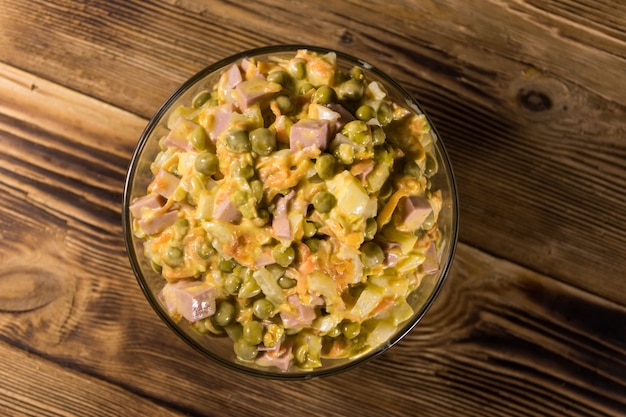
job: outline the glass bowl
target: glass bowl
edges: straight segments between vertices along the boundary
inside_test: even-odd
[[[458,226],[458,210],[457,193],[451,166],[441,138],[417,101],[396,82],[384,73],[365,61],[340,52],[306,45],[284,45],[254,49],[239,53],[208,66],[181,85],[165,102],[150,121],[140,137],[129,166],[124,191],[122,216],[126,249],[137,281],[149,303],[161,319],[172,329],[175,334],[207,357],[229,368],[252,375],[278,379],[307,379],[320,376],[326,376],[350,369],[371,359],[387,350],[408,334],[420,321],[438,294],[450,269],[456,245]],[[136,233],[131,206],[139,198],[145,195],[148,187],[155,177],[150,166],[162,149],[163,139],[170,131],[172,115],[181,105],[188,106],[204,91],[210,90],[218,82],[223,73],[242,60],[256,62],[292,58],[300,50],[335,58],[337,68],[348,77],[359,79],[364,76],[368,83],[373,82],[387,91],[387,97],[400,106],[406,114],[419,115],[425,122],[426,138],[431,141],[426,145],[437,169],[426,181],[432,192],[439,191],[441,207],[436,220],[437,242],[433,256],[435,267],[426,268],[422,266],[419,285],[405,298],[410,309],[402,322],[376,335],[380,340],[348,357],[322,358],[314,368],[303,368],[293,363],[287,368],[260,366],[255,360],[243,360],[235,356],[232,337],[199,331],[198,326],[172,312],[161,293],[167,281],[157,272],[144,247],[145,237]],[[326,340],[339,334],[338,325],[332,330],[325,329],[322,333]],[[389,262],[389,255],[385,254],[385,262]],[[317,91],[314,86],[311,96]],[[424,232],[415,232],[416,237]],[[339,102],[345,98],[341,95]]]

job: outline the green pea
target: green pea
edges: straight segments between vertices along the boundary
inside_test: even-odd
[[[337,201],[336,197],[331,193],[327,191],[320,191],[313,199],[313,205],[316,210],[321,213],[326,213],[330,212],[335,205],[336,205]]]
[[[379,245],[372,241],[367,241],[361,245],[361,259],[365,267],[373,267],[383,262],[384,258],[384,253],[382,249]]]
[[[243,266],[237,265],[234,270],[234,272],[238,275],[244,280],[251,280],[255,282],[256,282],[253,278],[253,272],[254,271],[249,268]]]
[[[267,81],[279,84],[283,86],[287,85],[290,80],[290,77],[288,73],[282,70],[276,70],[278,71],[273,71],[267,74]]]
[[[251,145],[251,149],[257,154],[262,156],[266,156],[273,152],[276,147],[276,136],[274,131],[268,128],[259,128],[250,132],[249,138]]]
[[[206,333],[211,333],[215,335],[223,335],[225,332],[225,328],[215,325],[215,324],[212,320],[212,318],[206,318],[208,319],[201,320],[197,322],[200,326],[200,330],[205,332]],[[231,326],[233,325],[228,325]]]
[[[281,114],[288,115],[292,114],[296,108],[295,104],[291,98],[286,95],[278,95],[275,99],[276,104],[281,113]]]
[[[359,120],[364,121],[368,121],[371,119],[376,117],[376,113],[375,111],[371,106],[364,104],[357,108],[355,115]]]
[[[342,83],[339,87],[339,96],[342,100],[351,101],[357,101],[361,99],[365,91],[363,83],[354,79],[350,79]]]
[[[193,99],[192,102],[192,106],[197,109],[201,107],[207,102],[208,102],[211,97],[211,92],[207,90],[202,90],[204,91],[200,91]]]
[[[320,104],[328,104],[333,103],[337,101],[337,95],[335,91],[332,87],[326,86],[320,86],[316,91],[313,96],[313,101]]]
[[[264,328],[262,323],[258,321],[252,320],[243,324],[243,340],[244,340],[251,345],[259,345],[262,341]]]
[[[196,158],[194,163],[194,167],[197,172],[210,176],[216,174],[219,169],[219,160],[216,155],[210,152],[201,152]]]
[[[239,359],[243,360],[248,361],[254,360],[258,354],[258,348],[256,345],[247,343],[242,337],[241,339],[237,340],[234,345],[234,349],[235,353]]]
[[[288,276],[282,275],[284,276],[279,277],[277,283],[278,281],[279,286],[284,289],[289,289],[294,287],[297,285],[297,281],[295,279],[287,277]]]
[[[365,229],[364,234],[365,240],[372,240],[375,236],[376,235],[378,226],[377,225],[377,221],[373,218],[368,218],[366,221]]]
[[[336,337],[342,334],[340,327],[341,326],[337,326],[333,328],[327,333],[327,336],[332,337]]]
[[[249,152],[251,147],[250,142],[248,131],[240,129],[229,132],[226,137],[226,145],[229,150],[233,152],[240,153]]]
[[[315,169],[318,175],[321,179],[326,180],[333,178],[335,173],[336,159],[332,155],[327,153],[324,153],[318,157],[315,164]]]
[[[380,123],[384,126],[388,124],[392,121],[393,121],[393,110],[392,106],[388,103],[387,102],[383,102],[379,107],[379,108],[377,112],[377,118]]]
[[[207,241],[203,241],[197,248],[197,253],[202,259],[206,260],[210,258],[211,256],[215,254],[215,250],[212,245]]]
[[[426,154],[426,155],[424,171],[424,175],[428,178],[429,178],[437,172],[438,168],[437,163],[434,157],[429,153]]]
[[[217,302],[215,313],[212,317],[213,322],[217,325],[223,327],[229,325],[234,322],[237,312],[235,306],[231,303],[225,300]]]
[[[313,253],[316,253],[319,249],[320,242],[319,239],[309,239],[305,241],[305,243]]]
[[[201,334],[208,334],[214,326],[210,324],[210,320],[204,319],[193,323],[193,328],[194,326],[195,330]]]
[[[420,178],[421,176],[421,171],[419,167],[415,161],[413,160],[407,160],[403,168],[403,172],[408,175],[412,176],[416,178]]]
[[[286,267],[290,265],[295,259],[295,249],[291,246],[286,246],[279,244],[274,247],[272,251],[272,255],[275,261],[281,266]]]
[[[354,148],[351,144],[345,143],[341,143],[334,151],[334,155],[342,164],[349,165],[354,162]]]
[[[371,136],[369,132],[367,131],[363,131],[365,132],[359,132],[353,135],[351,138],[354,143],[361,145],[367,145],[372,142],[371,141]]]
[[[308,93],[310,91],[315,89],[315,88],[311,83],[307,82],[304,82],[300,84],[297,91],[299,95],[304,95]]]
[[[234,169],[234,172],[235,176],[248,180],[254,177],[255,173],[254,167],[252,165],[248,164],[237,164]]]
[[[313,237],[317,232],[317,228],[315,224],[313,222],[309,221],[305,221],[303,227],[303,231],[304,237],[309,238]]]
[[[275,279],[277,279],[283,276],[284,276],[286,267],[283,267],[277,264],[271,264],[266,267],[266,269],[270,272],[271,272]]]
[[[351,137],[359,133],[368,132],[369,130],[368,125],[364,121],[360,120],[353,120],[347,123],[346,123],[342,130],[342,133],[349,137]]]
[[[169,246],[165,252],[165,257],[164,261],[167,265],[171,267],[175,267],[179,266],[183,263],[184,259],[184,252],[182,248],[175,246]]]
[[[253,197],[259,202],[263,199],[264,191],[264,186],[262,181],[257,179],[256,179],[250,182],[250,184],[251,192]]]
[[[359,335],[360,333],[361,327],[360,323],[356,322],[352,322],[350,321],[342,324],[341,329],[342,334],[346,337],[346,338],[351,339]]]
[[[243,333],[242,326],[240,323],[235,321],[234,323],[224,327],[223,329],[231,340],[235,343],[242,338]]]
[[[193,130],[189,136],[189,139],[191,143],[196,149],[201,151],[205,149],[206,147],[207,136],[204,127],[198,126]]]
[[[240,276],[233,274],[229,274],[225,279],[223,284],[224,288],[229,294],[234,295],[238,294],[239,291],[242,284],[242,279]]]
[[[352,67],[349,72],[350,77],[356,80],[363,80],[365,76],[363,69],[359,67],[355,66],[356,67]]]
[[[221,271],[225,273],[230,273],[234,271],[235,265],[234,261],[225,259],[219,260],[218,269]]]
[[[178,218],[174,224],[174,226],[182,235],[186,234],[188,230],[190,225],[188,220],[185,218]]]
[[[252,307],[253,313],[256,317],[262,320],[269,319],[272,315],[274,309],[274,305],[268,300],[264,298],[256,299]]]
[[[240,207],[244,205],[248,202],[249,197],[248,193],[244,190],[240,189],[238,189],[230,196],[230,200],[237,206]]]
[[[269,222],[270,218],[270,214],[268,210],[263,208],[261,208],[257,210],[257,215],[255,219],[253,219],[253,222],[257,227],[261,227],[265,225]]]
[[[253,220],[256,218],[257,213],[255,209],[254,205],[249,202],[247,202],[247,203],[239,207],[239,210],[244,218],[248,219]]]
[[[381,126],[375,125],[370,126],[371,131],[372,143],[375,146],[381,145],[385,143],[386,139],[386,135],[383,128]]]

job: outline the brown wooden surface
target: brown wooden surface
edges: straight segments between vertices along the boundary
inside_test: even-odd
[[[233,2],[190,0],[38,1],[0,0],[0,235],[0,416],[174,415],[475,416],[626,416],[626,4],[618,0],[320,1],[285,1]],[[453,270],[443,291],[419,327],[386,354],[354,370],[334,377],[289,383],[242,376],[205,359],[182,342],[156,317],[135,282],[124,249],[120,217],[122,188],[129,157],[147,120],[176,86],[206,65],[243,49],[278,43],[305,43],[334,48],[363,58],[394,76],[420,100],[444,138],[456,172],[461,202],[460,242]]]

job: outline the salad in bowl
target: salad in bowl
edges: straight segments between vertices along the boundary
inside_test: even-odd
[[[405,90],[369,64],[338,52],[310,47],[281,46],[248,51],[225,60],[196,75],[173,94],[147,126],[131,161],[124,199],[124,224],[131,263],[143,290],[158,314],[187,342],[218,361],[253,374],[275,377],[307,378],[347,369],[391,347],[419,321],[442,285],[453,257],[457,231],[457,198],[452,173],[443,145],[427,116]]]

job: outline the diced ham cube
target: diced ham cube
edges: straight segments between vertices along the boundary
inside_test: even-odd
[[[184,280],[181,280],[175,283],[167,283],[161,292],[161,296],[170,314],[178,314],[190,322],[194,322],[211,316],[215,313],[216,303],[216,291],[214,287],[204,282],[200,282]]]
[[[231,89],[235,87],[243,81],[241,70],[237,64],[233,64],[226,72],[226,78],[225,89]]]
[[[163,146],[178,148],[187,151],[193,150],[193,146],[189,140],[189,136],[198,126],[197,124],[183,117],[179,117],[163,142]]]
[[[425,196],[406,196],[408,197],[403,197],[399,200],[395,215],[396,215],[396,228],[401,231],[408,232],[412,232],[420,227],[433,210],[428,200]]]
[[[292,351],[290,344],[289,346],[284,346],[278,350],[274,350],[264,351],[255,359],[255,363],[260,366],[264,367],[268,367],[273,366],[283,371],[287,371],[291,364],[294,357]]]
[[[154,179],[148,188],[149,191],[157,194],[168,199],[173,195],[180,183],[180,179],[175,175],[170,173],[164,169],[160,169],[156,174]]]
[[[327,105],[327,107],[340,115],[338,119],[335,124],[336,131],[340,131],[344,125],[351,121],[355,120],[354,116],[346,109],[340,104],[336,103],[332,103]]]
[[[314,305],[306,305],[301,302],[297,294],[293,294],[286,299],[292,307],[292,311],[284,312],[280,312],[280,316],[285,329],[296,328],[303,326],[309,326],[317,316]]]
[[[150,235],[156,234],[161,232],[171,225],[175,223],[178,218],[178,210],[173,210],[175,211],[170,211],[151,217],[142,218],[138,220],[138,225],[145,234]]]
[[[378,242],[382,246],[385,256],[384,265],[387,267],[395,267],[401,258],[401,246],[399,243],[382,240]]]
[[[235,87],[237,98],[239,108],[243,111],[247,110],[250,106],[266,99],[270,98],[282,89],[280,84],[269,82],[263,77],[259,76],[242,82]]]
[[[435,272],[439,269],[439,263],[437,257],[437,253],[435,243],[431,242],[429,246],[425,252],[425,258],[424,262],[420,265],[420,271],[425,274],[429,274]]]
[[[213,216],[216,220],[224,221],[229,222],[235,222],[239,221],[242,217],[241,213],[237,207],[230,199],[230,197],[227,192],[223,191],[216,196],[214,205]]]
[[[272,225],[275,236],[279,238],[291,240],[293,239],[293,235],[288,215],[288,207],[290,200],[296,196],[295,191],[291,190],[286,196],[280,197],[276,204],[276,212],[273,218]]]
[[[227,128],[230,118],[234,111],[234,106],[230,103],[225,103],[227,104],[220,105],[214,108],[213,112],[212,125],[209,131],[209,136],[211,140],[215,143],[218,139],[220,134]]]
[[[323,151],[327,148],[329,139],[329,126],[328,121],[312,119],[301,119],[291,127],[289,136],[290,140],[290,149],[293,153],[309,147],[316,147]]]
[[[143,213],[144,209],[153,210],[159,209],[165,204],[165,200],[162,196],[158,194],[151,193],[135,200],[129,207],[132,214],[135,218],[141,218]]]

